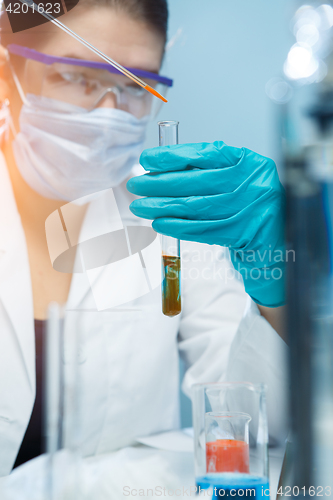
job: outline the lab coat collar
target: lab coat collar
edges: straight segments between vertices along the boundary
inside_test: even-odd
[[[28,255],[24,233],[14,196],[4,156],[0,150],[0,270],[0,299],[9,317],[19,344],[31,388],[35,391],[35,380],[34,357],[35,346],[34,337],[33,307],[32,292]]]

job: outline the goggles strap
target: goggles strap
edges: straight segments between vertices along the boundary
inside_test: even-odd
[[[7,141],[9,137],[9,129],[11,125],[11,117],[9,109],[9,101],[7,98],[1,103],[0,108],[0,120],[4,122],[2,124],[0,127],[0,140],[5,139],[3,140]]]
[[[20,82],[12,65],[10,59],[8,51],[6,51],[6,58],[16,87],[23,104],[30,106],[30,104],[28,100],[27,100]]]
[[[17,131],[14,124],[11,114],[10,113],[9,122],[9,128],[11,131],[14,137],[15,139],[17,135]]]

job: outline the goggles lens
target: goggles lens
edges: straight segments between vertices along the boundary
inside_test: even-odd
[[[45,67],[45,71],[42,82],[40,93],[42,96],[66,102],[85,109],[89,111],[96,107],[104,105],[117,108],[128,112],[139,118],[151,114],[153,100],[155,100],[152,95],[123,75],[113,74],[105,70],[84,67],[73,65],[56,63]],[[166,93],[166,86],[155,81],[146,79],[147,83],[161,93]]]
[[[155,117],[163,103],[127,77],[116,71],[109,65],[104,63],[80,60],[66,57],[51,56],[22,46],[12,44],[8,46],[8,51],[17,56],[23,57],[27,60],[25,67],[25,75],[23,83],[23,92],[38,95],[71,104],[88,111],[100,106],[114,107],[128,112],[139,118],[150,115]],[[145,71],[129,68],[149,85],[162,95],[166,95],[168,88],[174,83],[169,78]]]

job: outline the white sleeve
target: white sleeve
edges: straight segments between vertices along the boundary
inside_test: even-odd
[[[287,436],[287,407],[288,385],[288,374],[287,363],[288,349],[286,344],[266,320],[262,317],[256,304],[249,297],[245,311],[231,347],[226,377],[227,381],[248,381],[254,383],[265,383],[267,387],[267,402],[268,424],[270,439],[282,444]]]
[[[182,389],[186,394],[190,396],[190,387],[195,383],[221,381],[225,377],[230,347],[244,312],[247,296],[240,276],[231,263],[229,253],[226,248],[195,243],[182,242],[182,314],[179,332],[179,350],[187,368],[184,379]]]

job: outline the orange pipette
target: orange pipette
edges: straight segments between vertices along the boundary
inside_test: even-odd
[[[149,85],[118,63],[106,55],[72,30],[49,14],[43,11],[45,10],[40,11],[38,6],[31,0],[20,0],[20,2],[27,5],[47,19],[55,25],[74,38],[104,60],[114,67],[123,74],[142,87],[153,95],[157,97],[164,102],[169,102],[162,95]]]

